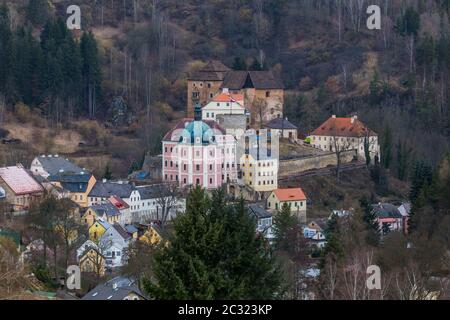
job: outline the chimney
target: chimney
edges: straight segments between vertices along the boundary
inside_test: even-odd
[[[107,179],[103,179],[102,182],[105,183],[107,182]]]
[[[223,88],[222,91],[222,93],[224,93],[228,94],[229,93],[229,89],[227,88]]]
[[[336,119],[336,115],[332,115],[332,118],[335,119]]]
[[[351,119],[351,123],[353,124],[358,118],[357,115],[354,115]]]

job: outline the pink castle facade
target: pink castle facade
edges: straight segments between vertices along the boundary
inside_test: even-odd
[[[177,183],[181,187],[192,185],[199,185],[203,188],[208,189],[213,189],[221,187],[225,183],[237,180],[236,143],[236,139],[231,135],[225,134],[225,130],[220,127],[215,121],[206,120],[202,122],[200,106],[196,106],[196,112],[194,121],[191,119],[182,119],[172,130],[167,133],[162,142],[163,152],[163,181],[168,182]]]

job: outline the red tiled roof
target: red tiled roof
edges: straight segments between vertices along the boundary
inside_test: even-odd
[[[311,135],[320,136],[330,136],[353,137],[361,137],[366,136],[367,132],[371,137],[372,136],[377,134],[371,130],[364,125],[361,121],[356,118],[337,118],[331,117],[311,133]]]
[[[27,171],[27,170],[22,167],[18,166],[14,166],[12,167],[6,167],[0,168],[0,177],[16,195],[21,195],[35,193],[43,192],[43,188]]]
[[[128,209],[129,207],[129,205],[127,203],[117,196],[112,196],[109,198],[109,202],[114,205],[117,209],[121,210]]]
[[[288,189],[277,189],[273,191],[279,201],[290,201],[307,200],[306,196],[301,188],[292,188]]]
[[[244,96],[241,94],[234,94],[226,93],[222,92],[215,96],[212,100],[214,102],[237,102],[242,101],[244,100]]]

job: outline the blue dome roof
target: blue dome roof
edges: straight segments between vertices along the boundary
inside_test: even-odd
[[[180,137],[180,142],[197,143],[209,143],[214,141],[214,132],[209,125],[202,121],[191,121],[185,128],[182,133]]]

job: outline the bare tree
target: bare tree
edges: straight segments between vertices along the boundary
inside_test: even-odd
[[[157,210],[157,220],[161,221],[162,228],[164,227],[170,217],[171,214],[178,202],[180,194],[180,190],[176,184],[167,183],[169,184],[162,184],[157,187],[158,193],[158,198],[156,198]]]
[[[338,181],[340,180],[342,161],[342,156],[345,152],[350,150],[354,148],[351,143],[350,139],[347,137],[340,136],[337,128],[335,126],[332,130],[332,131],[330,139],[331,139],[330,144],[331,151],[335,152],[336,158],[336,176]]]

